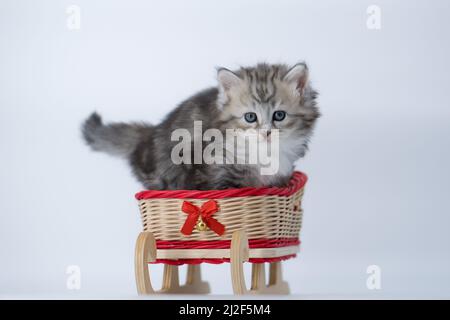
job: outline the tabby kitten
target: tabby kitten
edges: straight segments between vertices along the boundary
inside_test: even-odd
[[[118,123],[104,124],[98,114],[94,113],[83,123],[82,132],[85,140],[93,149],[122,157],[128,160],[136,176],[146,189],[197,189],[201,190],[245,187],[282,186],[287,183],[294,170],[294,162],[305,154],[316,120],[320,116],[316,103],[317,92],[310,86],[307,65],[301,62],[290,68],[286,65],[261,63],[253,67],[243,67],[235,71],[222,68],[217,71],[218,86],[200,92],[184,101],[157,126],[143,123]],[[179,141],[172,141],[171,136],[174,130],[182,128],[193,131],[194,121],[201,121],[203,130],[217,129],[225,135],[226,129],[265,129],[268,141],[272,130],[277,129],[279,134],[279,166],[276,173],[269,175],[262,175],[258,164],[191,164],[187,163],[175,164],[171,158],[172,149]]]

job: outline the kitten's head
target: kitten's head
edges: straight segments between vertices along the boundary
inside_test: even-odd
[[[243,129],[263,129],[267,130],[278,129],[280,136],[280,142],[289,144],[298,156],[303,156],[306,150],[308,139],[312,133],[316,120],[320,115],[315,100],[318,93],[310,87],[309,72],[305,63],[299,63],[291,67],[284,65],[271,65],[263,63],[255,67],[243,68],[233,71],[223,68],[218,69],[219,94],[218,107],[221,111],[221,122],[223,128]]]

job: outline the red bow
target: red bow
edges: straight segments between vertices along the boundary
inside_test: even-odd
[[[207,226],[212,230],[219,235],[223,235],[225,231],[225,227],[215,219],[211,217],[219,208],[217,202],[213,200],[209,200],[203,204],[200,208],[188,201],[184,201],[182,207],[182,211],[188,214],[188,216],[181,230],[184,235],[190,235],[192,232],[197,222],[199,217],[200,217]]]

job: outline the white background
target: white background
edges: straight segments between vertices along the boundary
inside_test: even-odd
[[[450,189],[449,185],[450,87],[450,5],[448,1],[233,1],[10,1],[0,0],[0,297],[53,297],[68,298],[135,297],[133,266],[134,243],[141,227],[134,193],[141,189],[124,161],[90,152],[80,139],[79,123],[95,109],[108,121],[145,120],[156,124],[182,100],[199,90],[215,84],[215,66],[234,67],[263,61],[293,63],[304,60],[309,64],[313,83],[320,93],[320,105],[322,113],[309,153],[297,166],[309,175],[304,201],[305,213],[300,257],[284,264],[285,278],[289,280],[294,297],[352,297],[369,298],[450,297]],[[207,266],[204,273],[215,294],[231,294],[228,265]],[[366,267],[373,264],[380,266],[382,273],[382,290],[371,291],[366,288]],[[71,291],[66,288],[66,267],[77,264],[81,269],[81,291]],[[368,30],[366,7],[376,3],[381,9],[381,30]],[[81,30],[68,30],[66,8],[73,3],[81,8]],[[161,267],[153,279],[160,284]]]

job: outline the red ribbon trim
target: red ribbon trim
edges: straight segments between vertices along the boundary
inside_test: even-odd
[[[214,200],[209,200],[203,204],[200,208],[188,201],[184,201],[181,210],[188,215],[184,224],[180,231],[185,235],[191,235],[194,228],[199,218],[200,217],[207,226],[213,231],[220,236],[224,234],[225,230],[225,227],[215,219],[211,216],[219,210],[218,203]]]
[[[276,187],[272,187],[254,188],[250,187],[233,189],[213,190],[148,190],[137,193],[135,196],[137,200],[169,198],[184,199],[220,199],[234,197],[261,196],[269,195],[284,196],[289,196],[302,189],[307,181],[307,176],[303,173],[295,171],[288,185],[288,186],[280,188]]]
[[[196,264],[207,263],[212,264],[216,264],[229,263],[231,259],[227,258],[213,258],[209,259],[203,258],[199,258],[197,259],[177,259],[173,260],[169,259],[158,259],[153,262],[149,262],[149,264],[156,264],[161,263],[171,265]],[[250,258],[248,262],[251,263],[269,263],[282,261],[297,257],[295,254],[288,255],[279,257],[267,258]]]
[[[171,241],[163,240],[156,240],[157,249],[225,249],[230,249],[231,240],[169,240]],[[257,239],[249,239],[249,249],[260,248],[275,248],[300,245],[300,241],[298,237],[294,237],[292,238],[281,238],[267,239],[263,238]]]

